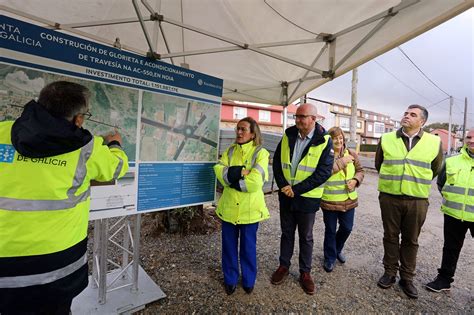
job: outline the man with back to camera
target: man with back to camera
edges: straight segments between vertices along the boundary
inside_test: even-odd
[[[443,154],[440,138],[423,131],[422,127],[428,119],[428,111],[422,105],[410,105],[404,113],[401,123],[401,128],[396,131],[384,134],[381,138],[376,151],[375,166],[379,174],[378,190],[380,191],[379,200],[384,231],[383,243],[384,247],[384,254],[383,261],[385,272],[378,282],[378,286],[384,289],[390,288],[396,282],[396,274],[399,269],[401,279],[399,283],[404,293],[409,297],[414,299],[418,298],[418,292],[413,283],[416,266],[416,258],[418,247],[418,238],[425,220],[429,204],[428,199],[431,188],[432,179],[437,175],[443,160]],[[401,233],[401,243],[398,237]]]
[[[315,106],[311,104],[304,104],[298,107],[295,117],[296,125],[286,129],[282,139],[276,149],[273,160],[273,170],[275,179],[279,188],[280,216],[280,221],[282,233],[280,247],[279,268],[272,274],[271,283],[275,285],[281,284],[289,273],[290,262],[294,251],[295,231],[298,227],[299,243],[299,257],[300,283],[306,294],[313,295],[315,290],[314,283],[310,275],[312,263],[313,237],[312,233],[316,212],[319,208],[325,182],[331,176],[333,167],[332,140],[323,127],[316,122],[317,111]]]
[[[465,139],[465,143],[460,152],[460,154],[447,158],[439,174],[437,181],[437,186],[443,197],[441,210],[444,214],[444,224],[443,228],[444,242],[441,267],[436,278],[425,286],[430,291],[438,292],[450,290],[460,253],[468,230],[470,230],[471,236],[474,237],[474,128],[471,128],[468,132]]]
[[[90,202],[90,180],[111,181],[124,175],[128,168],[128,159],[121,147],[122,137],[116,132],[103,138],[94,136],[82,127],[85,119],[90,116],[89,107],[90,90],[83,86],[72,82],[58,81],[49,84],[41,90],[38,102],[33,100],[26,104],[20,117],[14,121],[0,122],[0,147],[4,154],[0,154],[0,311],[1,315],[14,314],[69,314],[72,301],[88,284],[87,249],[87,232]]]

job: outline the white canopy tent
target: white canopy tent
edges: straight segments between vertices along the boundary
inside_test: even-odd
[[[224,79],[223,98],[243,101],[287,105],[311,90],[463,12],[473,6],[474,0],[254,0],[79,0],[75,1],[53,0],[0,0],[2,14],[37,22],[38,24],[145,55]]]

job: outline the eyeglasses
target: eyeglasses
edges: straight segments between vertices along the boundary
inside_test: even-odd
[[[235,130],[236,132],[240,131],[244,133],[249,132],[250,132],[250,130],[244,127],[236,127]]]
[[[93,115],[92,114],[88,109],[87,112],[83,113],[80,114],[84,116],[86,120],[91,119],[89,118]]]
[[[314,117],[314,115],[298,115],[296,114],[292,116],[294,117],[292,118],[297,119],[304,119],[308,117]]]

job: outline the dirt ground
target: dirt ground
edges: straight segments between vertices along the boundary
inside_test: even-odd
[[[345,312],[362,313],[474,313],[474,269],[472,263],[474,259],[474,242],[470,235],[466,236],[451,291],[446,293],[433,293],[424,289],[424,285],[435,277],[440,264],[443,242],[443,216],[439,211],[441,200],[440,195],[433,185],[428,216],[419,239],[418,263],[415,284],[419,291],[419,300],[409,299],[397,285],[385,290],[378,288],[376,282],[383,273],[382,257],[383,253],[382,238],[383,232],[378,201],[377,174],[368,170],[364,184],[359,189],[360,204],[356,211],[354,229],[345,247],[347,262],[343,265],[337,263],[333,273],[327,273],[322,269],[324,228],[321,211],[317,213],[314,231],[314,246],[312,275],[316,285],[316,293],[312,296],[306,295],[298,284],[298,246],[296,242],[290,275],[282,285],[275,286],[270,283],[270,276],[278,266],[280,232],[277,194],[267,195],[266,201],[272,217],[260,225],[257,244],[259,270],[255,290],[248,296],[240,286],[233,295],[227,297],[222,286],[220,232],[216,231],[207,235],[162,234],[158,237],[152,232],[153,226],[147,219],[148,215],[143,216],[141,261],[143,267],[168,297],[149,305],[139,314],[179,314],[198,313],[202,314],[265,313],[341,313]]]

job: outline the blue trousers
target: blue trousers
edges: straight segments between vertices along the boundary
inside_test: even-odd
[[[326,210],[323,209],[323,217],[325,225],[324,250],[324,260],[330,263],[334,263],[338,254],[341,252],[347,239],[349,237],[353,227],[355,209],[351,209],[346,211],[347,212]],[[336,230],[337,226],[337,222],[339,222],[339,229]]]
[[[257,269],[256,244],[257,238],[258,223],[237,225],[222,221],[222,268],[225,284],[230,285],[237,285],[239,278],[239,257],[242,276],[242,287],[253,287],[256,281]],[[240,253],[239,250],[239,236],[240,238]]]

